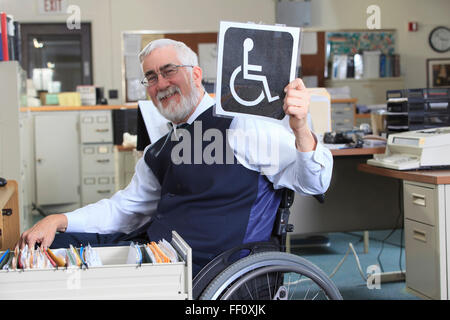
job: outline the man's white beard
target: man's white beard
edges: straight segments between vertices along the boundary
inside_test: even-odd
[[[157,101],[156,106],[161,115],[167,119],[175,123],[178,123],[184,120],[191,113],[193,109],[196,105],[200,96],[200,92],[196,88],[192,79],[191,80],[191,92],[188,97],[182,95],[181,91],[179,87],[174,85],[167,88],[166,90],[158,92],[157,97],[156,95]],[[180,101],[178,104],[175,100],[169,101],[165,108],[161,103],[160,98],[164,97],[171,94],[176,92],[180,94]]]

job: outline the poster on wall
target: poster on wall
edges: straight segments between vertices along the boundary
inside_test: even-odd
[[[427,59],[427,88],[450,88],[450,58],[437,58],[433,59]]]
[[[221,22],[218,40],[218,59],[216,85],[216,101],[215,114],[226,116],[256,116],[280,120],[284,118],[283,102],[285,94],[284,89],[286,85],[296,77],[299,49],[300,28],[266,25],[247,23]]]

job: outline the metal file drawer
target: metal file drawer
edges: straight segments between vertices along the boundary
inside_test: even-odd
[[[338,110],[332,110],[331,114],[331,118],[334,119],[348,119],[353,120],[353,113],[352,111]]]
[[[0,271],[0,299],[43,299],[47,300],[64,299],[157,299],[161,300],[192,299],[192,250],[184,240],[173,230],[171,244],[176,249],[183,261],[169,264],[153,264],[145,263],[141,265],[131,264],[126,264],[128,252],[128,246],[118,247],[108,247],[96,248],[102,260],[104,266],[85,269],[72,269],[60,268],[56,270],[35,270],[31,269],[23,270]]]
[[[332,103],[331,108],[331,110],[351,110],[349,111],[353,112],[353,104],[351,103]]]
[[[84,174],[88,173],[95,174],[114,173],[114,153],[112,144],[85,144],[81,146],[82,173]]]
[[[83,175],[82,180],[81,194],[82,202],[83,207],[88,204],[94,203],[100,200],[106,198],[110,198],[114,194],[115,190],[115,178],[113,174],[111,175]]]
[[[438,204],[437,189],[432,185],[428,185],[426,186],[422,185],[412,184],[408,182],[404,182],[404,206],[405,218],[413,220],[433,226],[435,225],[436,218],[437,202]]]
[[[88,111],[80,113],[80,123],[81,143],[98,143],[107,142],[112,143],[113,141],[111,111]]]
[[[332,117],[334,113],[335,114],[339,115],[340,114],[345,114],[351,116],[352,118],[354,113],[353,106],[350,104],[332,104],[331,109],[331,111]]]
[[[430,298],[439,299],[441,295],[440,290],[440,286],[439,253],[437,236],[435,227],[407,219],[405,219],[406,277],[406,286]]]
[[[331,123],[332,125],[332,130],[336,131],[351,130],[353,127],[353,121],[350,119],[332,119]]]

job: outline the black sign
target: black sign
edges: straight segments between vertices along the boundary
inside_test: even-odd
[[[276,26],[267,26],[251,24],[240,24],[222,22],[220,27],[218,60],[219,59],[217,78],[216,97],[217,102],[216,113],[227,115],[241,114],[263,116],[281,120],[285,115],[283,110],[284,88],[294,78],[297,64],[299,29]]]

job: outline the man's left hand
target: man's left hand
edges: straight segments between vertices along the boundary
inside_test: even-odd
[[[284,112],[290,117],[289,122],[290,126],[296,137],[296,146],[298,150],[303,152],[315,150],[316,142],[312,134],[308,125],[307,118],[310,102],[310,95],[301,79],[297,78],[287,85],[284,90],[286,94],[283,106]]]

